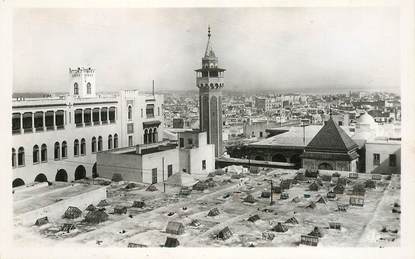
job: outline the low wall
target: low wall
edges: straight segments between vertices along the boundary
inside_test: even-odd
[[[92,190],[88,192],[83,193],[79,195],[68,198],[67,199],[63,198],[63,200],[52,204],[48,206],[37,209],[29,212],[14,216],[15,221],[23,225],[33,225],[37,219],[43,217],[47,216],[50,222],[51,221],[61,218],[66,210],[69,206],[73,206],[77,207],[83,211],[89,204],[97,204],[101,199],[106,199],[107,195],[106,191],[107,187],[101,187],[98,189]]]

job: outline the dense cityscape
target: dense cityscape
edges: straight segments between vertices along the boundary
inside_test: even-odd
[[[351,92],[344,94],[321,95],[291,94],[275,94],[254,95],[224,91],[224,104],[223,108],[224,128],[223,138],[227,147],[251,142],[268,136],[272,133],[268,130],[286,125],[299,126],[303,124],[312,125],[321,125],[332,114],[336,121],[341,121],[341,126],[349,126],[352,130],[356,127],[357,118],[366,111],[377,123],[386,124],[400,124],[401,118],[401,111],[400,96],[394,93],[368,91]],[[198,97],[197,92],[162,92],[166,95],[164,106],[165,126],[176,128],[199,128],[199,118]]]
[[[212,30],[208,25],[204,48],[200,46],[201,60],[191,73],[195,73],[194,91],[159,91],[153,80],[151,92],[144,91],[145,87],[108,92],[99,85],[100,71],[93,67],[70,67],[67,74],[67,92],[14,93],[12,97],[11,132],[12,139],[11,156],[15,242],[21,246],[92,247],[282,247],[398,247],[401,243],[401,98],[399,94],[370,90],[337,89],[338,94],[312,93],[290,89],[268,90],[237,91],[227,90],[226,72],[233,69],[223,64],[214,47]]]

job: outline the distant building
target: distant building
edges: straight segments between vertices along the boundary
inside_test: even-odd
[[[252,121],[252,120],[248,118],[248,119],[243,125],[243,135],[247,138],[263,138],[267,137],[266,129],[276,127],[279,125],[275,122],[261,121]]]
[[[349,126],[350,118],[349,114],[347,113],[343,113],[341,114],[329,115],[327,114],[323,115],[323,121],[328,121],[330,117],[331,115],[331,117],[335,123],[339,126]]]
[[[208,32],[208,40],[204,56],[202,59],[202,68],[196,70],[196,83],[199,90],[199,101],[200,131],[207,131],[207,139],[209,144],[215,144],[215,156],[217,157],[223,155],[222,116],[222,89],[224,86],[224,75],[225,69],[218,67],[218,59],[216,56],[211,43],[211,39],[210,26]]]
[[[119,174],[123,180],[147,183],[155,183],[162,182],[172,175],[179,172],[185,172],[190,174],[196,178],[202,178],[207,177],[208,173],[214,170],[215,166],[214,145],[207,143],[207,133],[193,130],[184,130],[177,133],[172,132],[172,134],[177,134],[178,144],[171,141],[165,141],[149,144],[143,144],[131,147],[97,153],[97,167],[100,173],[100,177],[112,179],[115,174]]]
[[[184,119],[182,118],[174,118],[173,121],[173,128],[184,128]]]
[[[258,97],[256,97],[255,100],[255,108],[256,108],[258,112],[267,112],[271,110],[272,108],[272,103],[270,98]]]

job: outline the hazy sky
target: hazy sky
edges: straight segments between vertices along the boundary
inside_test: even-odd
[[[156,89],[177,90],[196,90],[194,69],[200,68],[207,40],[207,26],[211,24],[213,46],[221,67],[225,68],[225,89],[274,89],[327,87],[340,88],[362,87],[377,88],[399,88],[399,9],[374,7],[368,8],[279,8],[151,9],[18,9],[14,15],[14,91],[68,91],[68,69],[82,66],[96,68],[97,91],[110,91],[122,89],[134,89],[151,90],[151,80],[156,80]]]

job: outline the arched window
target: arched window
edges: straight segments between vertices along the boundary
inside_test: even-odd
[[[112,135],[109,135],[108,138],[108,149],[112,149]]]
[[[62,158],[67,158],[67,143],[68,142],[64,141],[62,143]]]
[[[95,153],[96,151],[96,143],[97,145],[96,141],[96,137],[94,137],[92,138],[91,147],[92,153]]]
[[[82,115],[83,112],[82,109],[76,109],[75,112],[75,121],[76,127],[81,127],[83,126]]]
[[[102,151],[102,138],[100,135],[98,138],[98,152]]]
[[[41,162],[47,162],[47,148],[46,144],[42,144],[41,149]]]
[[[144,132],[144,144],[148,144],[148,129],[145,129]]]
[[[89,108],[85,109],[84,110],[84,122],[85,126],[90,126],[91,124],[91,109]]]
[[[32,116],[33,116],[32,112],[25,112],[23,115],[23,128],[25,133],[27,132],[31,132],[33,131]]]
[[[59,160],[60,158],[60,144],[59,142],[55,142],[54,147],[54,158],[55,160]]]
[[[87,84],[87,94],[91,94],[91,85],[89,81]]]
[[[155,144],[158,140],[157,128],[154,128],[153,132],[153,136],[152,139]]]
[[[131,120],[132,118],[132,107],[130,106],[128,106],[128,120]]]
[[[101,110],[101,121],[104,125],[105,124],[108,122],[108,108],[104,107]]]
[[[110,123],[115,123],[116,113],[116,108],[114,107],[110,107],[109,110],[109,117]]]
[[[74,156],[78,156],[79,154],[79,141],[77,138],[74,142]]]
[[[49,111],[45,112],[45,122],[46,130],[54,130],[54,111]]]
[[[34,127],[36,128],[36,132],[39,132],[44,130],[43,113],[43,112],[39,111],[41,112],[36,112],[34,115]]]
[[[93,123],[94,125],[98,125],[100,124],[99,120],[100,110],[99,108],[94,108],[92,113],[92,117]]]
[[[152,129],[149,129],[148,134],[148,143],[153,143],[152,136],[153,136]]]
[[[18,166],[24,166],[25,162],[25,156],[24,149],[25,148],[21,147],[18,150]]]
[[[33,162],[34,164],[39,162],[39,149],[38,145],[35,145],[33,148]]]
[[[64,112],[63,110],[59,110],[55,112],[55,124],[57,129],[63,129],[64,127]]]
[[[84,138],[82,138],[81,141],[81,155],[85,155],[86,153],[86,142]]]
[[[79,90],[78,83],[75,82],[74,85],[74,95],[79,95]]]
[[[114,148],[118,148],[118,135],[116,134],[114,134]]]
[[[14,148],[12,148],[12,166],[13,168],[16,167],[16,152]]]
[[[12,133],[15,134],[20,134],[21,132],[21,114],[19,113],[13,113],[12,116]]]

